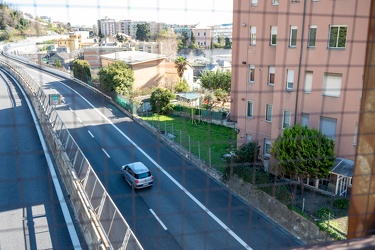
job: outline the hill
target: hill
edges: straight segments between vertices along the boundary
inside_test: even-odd
[[[4,3],[0,3],[0,41],[14,41],[22,39],[26,36],[46,35],[52,32],[60,34],[65,33],[67,30],[65,25],[59,24],[54,24],[48,23],[37,17],[34,20],[30,14],[25,14],[15,8],[10,4]]]

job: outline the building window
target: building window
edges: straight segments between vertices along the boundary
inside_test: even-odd
[[[277,26],[271,26],[271,38],[270,45],[275,46],[277,42]]]
[[[275,81],[275,67],[271,67],[270,65],[269,69],[268,78],[268,84],[270,85],[274,85]]]
[[[292,47],[296,47],[297,37],[297,26],[291,26],[290,31],[290,37],[289,46]]]
[[[291,119],[291,111],[283,111],[283,122],[282,127],[283,129],[286,128],[290,127]]]
[[[305,76],[304,93],[311,93],[312,89],[313,76],[313,72],[311,71],[306,71]]]
[[[309,114],[305,113],[302,113],[301,120],[301,125],[304,126],[308,126],[309,124]]]
[[[323,92],[324,95],[329,96],[339,97],[340,95],[341,86],[342,80],[342,74],[329,73],[325,73],[324,75]]]
[[[270,154],[271,145],[271,141],[267,139],[264,139],[264,149],[263,147],[264,151],[264,154],[265,156],[269,156]]]
[[[266,104],[266,121],[271,122],[272,120],[272,105],[270,104]]]
[[[320,131],[327,136],[327,137],[332,139],[335,140],[336,128],[337,120],[333,118],[325,117],[320,117]]]
[[[286,88],[287,90],[291,90],[293,89],[294,77],[294,70],[289,70],[288,68],[287,73],[287,79]]]
[[[316,41],[317,26],[315,25],[311,25],[309,26],[308,41],[308,47],[315,47]]]
[[[198,42],[198,45],[200,45],[200,42]]]
[[[198,36],[200,36],[200,32],[198,32]]]
[[[250,29],[250,45],[251,45],[255,46],[256,44],[256,28],[255,26],[251,26]]]
[[[206,42],[204,42],[204,45],[206,45]]]
[[[204,32],[204,36],[206,36],[206,32]]]
[[[248,81],[249,83],[253,83],[254,82],[255,72],[255,65],[249,65],[249,76]]]
[[[272,0],[272,5],[279,5],[279,0]]]
[[[252,6],[257,6],[258,4],[258,0],[252,0]]]
[[[248,101],[247,104],[246,117],[248,118],[252,118],[253,116],[253,101]]]
[[[329,40],[329,44],[328,47],[331,48],[345,48],[346,46],[347,27],[348,26],[341,26],[331,25],[330,28]]]

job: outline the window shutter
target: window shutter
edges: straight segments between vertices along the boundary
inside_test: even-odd
[[[307,71],[305,77],[305,81],[304,92],[307,93],[311,93],[312,89],[312,88],[313,72],[308,71],[308,73]]]

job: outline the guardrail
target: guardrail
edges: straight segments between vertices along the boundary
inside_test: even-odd
[[[45,138],[55,159],[57,167],[69,195],[71,204],[73,208],[76,218],[86,241],[90,249],[143,249],[141,245],[131,229],[100,181],[95,172],[79,147],[71,135],[55,109],[49,105],[47,96],[37,82],[28,75],[23,69],[9,61],[0,59],[0,64],[16,79],[21,83],[29,97],[40,122]]]

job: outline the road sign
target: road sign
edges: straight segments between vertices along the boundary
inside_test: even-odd
[[[49,105],[57,105],[61,104],[61,95],[59,94],[49,94]]]

